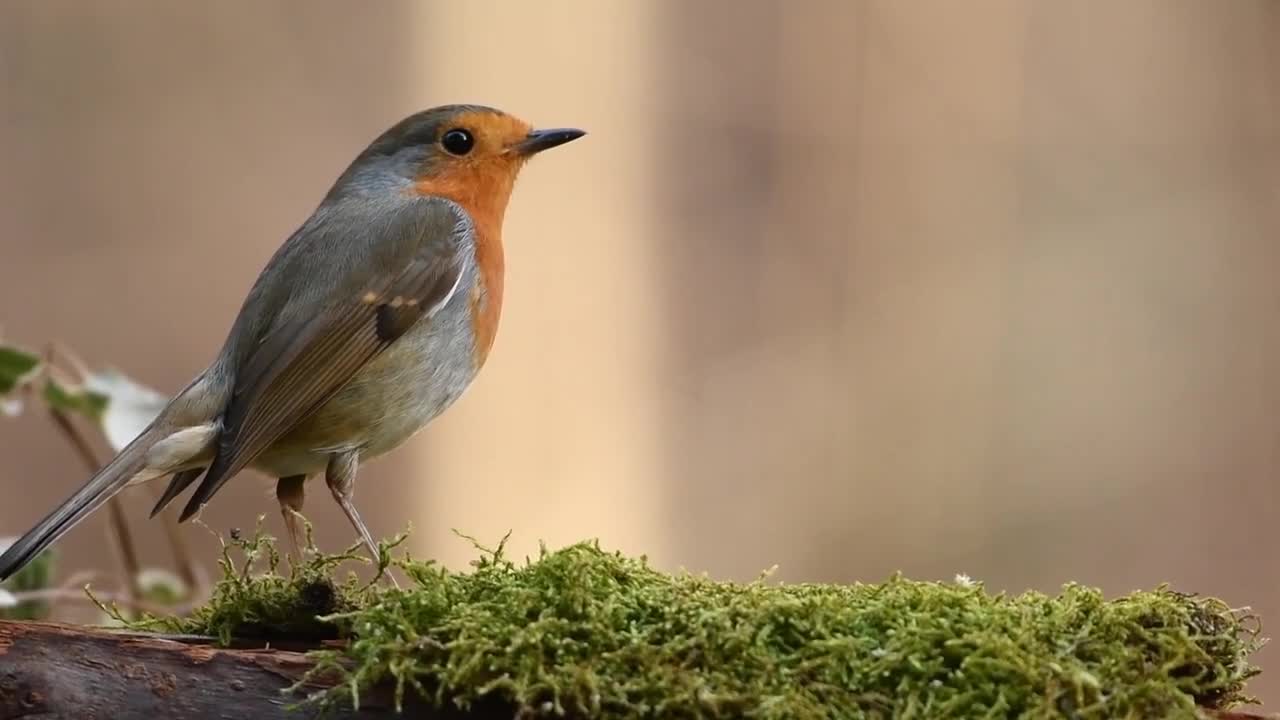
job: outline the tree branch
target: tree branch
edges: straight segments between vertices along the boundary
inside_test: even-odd
[[[298,720],[317,717],[318,706],[295,707],[306,698],[284,693],[313,666],[302,653],[272,649],[223,649],[144,634],[115,632],[44,623],[0,622],[0,720],[35,717],[50,719],[118,718],[122,720],[196,720],[250,717],[259,720]],[[402,717],[442,718],[497,717],[426,713],[406,698],[405,715],[395,715],[389,692],[361,696],[361,710],[353,711],[349,705],[332,707],[324,718],[368,719]],[[308,691],[325,689],[323,680],[308,687]]]

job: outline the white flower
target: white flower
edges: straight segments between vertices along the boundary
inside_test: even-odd
[[[109,444],[118,452],[139,435],[167,404],[168,398],[159,392],[138,383],[113,369],[88,376],[84,383],[86,389],[107,396],[108,402],[102,421],[102,427]]]
[[[962,573],[958,573],[955,577],[955,583],[963,587],[973,587],[977,584],[969,575]]]

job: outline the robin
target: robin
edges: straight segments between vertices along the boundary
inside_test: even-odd
[[[200,481],[180,515],[180,522],[194,516],[229,479],[248,466],[277,478],[276,495],[296,553],[299,547],[299,520],[307,479],[323,472],[327,486],[366,547],[377,557],[378,548],[352,501],[359,464],[396,448],[457,400],[483,366],[493,344],[503,300],[504,257],[501,234],[505,211],[518,173],[531,156],[585,135],[578,129],[537,129],[497,108],[452,104],[413,114],[377,137],[343,172],[314,212],[271,258],[252,287],[215,361],[170,401],[151,424],[82,487],[0,555],[0,581],[8,577],[126,486],[170,476],[169,484],[152,511],[153,517],[191,484]]]

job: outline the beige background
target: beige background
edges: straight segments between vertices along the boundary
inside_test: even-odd
[[[0,0],[0,321],[12,341],[64,340],[91,362],[113,364],[170,393],[212,358],[253,276],[356,152],[387,125],[424,106],[463,101],[493,104],[545,125],[581,125],[592,135],[529,166],[507,216],[509,299],[491,364],[460,405],[393,457],[365,469],[356,495],[377,535],[414,523],[413,549],[461,566],[471,555],[450,527],[493,541],[510,528],[519,552],[595,536],[608,546],[727,578],[747,578],[777,562],[786,580],[877,580],[898,569],[925,579],[965,572],[1000,590],[1051,589],[1075,579],[1118,593],[1167,581],[1280,617],[1273,518],[1280,494],[1280,3],[1267,0],[728,2],[569,0],[468,2],[83,3]],[[0,425],[0,533],[18,533],[84,479],[80,466],[41,417]],[[267,481],[247,474],[222,492],[204,516],[213,527],[248,526],[260,511],[279,529]],[[62,543],[70,567],[105,566],[104,519],[95,516]],[[313,491],[308,513],[331,548],[351,536],[326,494]],[[149,561],[166,562],[157,523],[144,523],[146,497],[130,502]],[[1274,701],[1278,681],[1264,676],[1254,690]],[[206,558],[212,539],[190,530]]]

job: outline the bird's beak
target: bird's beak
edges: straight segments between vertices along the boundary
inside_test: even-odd
[[[522,156],[530,156],[540,152],[569,142],[585,135],[585,131],[571,128],[558,128],[552,129],[532,130],[525,139],[515,145],[513,149]]]

